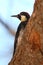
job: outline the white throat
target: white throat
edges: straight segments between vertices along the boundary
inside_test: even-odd
[[[27,20],[26,16],[22,15],[21,16],[21,22],[26,21]]]

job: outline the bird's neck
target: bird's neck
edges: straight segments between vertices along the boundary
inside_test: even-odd
[[[21,23],[24,23],[29,21],[21,21]]]

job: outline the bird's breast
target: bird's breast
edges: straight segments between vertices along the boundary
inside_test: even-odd
[[[20,33],[19,31],[19,36],[17,42],[17,46],[19,46],[21,42],[23,34],[23,29],[21,29]]]

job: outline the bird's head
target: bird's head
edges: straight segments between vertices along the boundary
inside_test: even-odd
[[[31,17],[30,16],[27,12],[21,12],[21,13],[17,15],[13,15],[10,17],[16,17],[22,22],[29,21],[27,20]]]

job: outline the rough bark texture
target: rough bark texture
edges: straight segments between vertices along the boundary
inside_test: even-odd
[[[43,0],[35,0],[34,9],[33,13],[25,29],[22,40],[21,39],[21,44],[17,49],[15,54],[11,61],[8,65],[43,65]]]

